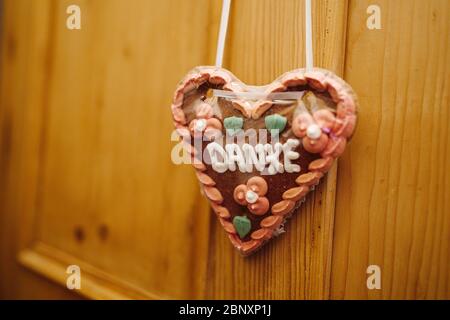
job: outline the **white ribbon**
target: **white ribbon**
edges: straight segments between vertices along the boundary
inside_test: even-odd
[[[311,0],[305,0],[305,24],[306,30],[305,28],[306,41],[305,45],[306,51],[306,67],[307,71],[312,69],[314,64],[313,57],[312,33],[312,25]]]
[[[226,37],[228,25],[229,15],[231,0],[223,0],[221,19],[219,32],[217,49],[216,58],[216,67],[222,67],[225,44]],[[312,32],[312,19],[311,0],[305,0],[305,39],[306,61],[306,69],[311,70],[314,64],[313,57]]]
[[[220,97],[228,99],[233,99],[240,98],[248,100],[297,100],[301,99],[304,94],[304,91],[299,91],[277,92],[272,93],[256,92],[233,92],[225,90],[221,90],[213,89],[213,96]]]
[[[216,55],[216,64],[214,64],[218,67],[222,67],[224,51],[226,37],[228,24],[230,7],[231,3],[231,0],[223,0],[222,11],[220,26],[218,38],[217,52]]]

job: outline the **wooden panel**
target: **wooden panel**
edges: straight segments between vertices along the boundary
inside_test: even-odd
[[[40,51],[23,51],[25,57],[4,73],[3,92],[13,90],[14,96],[5,102],[6,106],[2,113],[4,131],[9,129],[21,137],[2,145],[3,149],[13,144],[14,151],[7,150],[2,171],[13,175],[4,191],[4,200],[15,190],[22,194],[32,187],[24,200],[29,218],[14,221],[16,230],[23,224],[29,225],[27,247],[32,243],[44,243],[50,250],[44,257],[35,245],[21,255],[21,261],[39,271],[43,262],[58,266],[59,252],[92,266],[129,284],[123,291],[135,286],[144,292],[143,297],[193,298],[203,294],[206,242],[208,235],[209,209],[200,194],[193,171],[188,167],[174,166],[170,160],[172,124],[169,105],[176,82],[194,65],[212,63],[209,47],[216,35],[216,22],[221,8],[217,1],[198,0],[195,6],[185,1],[143,1],[46,1],[37,12],[25,1],[7,1],[8,15],[5,24],[41,21],[35,34],[30,25],[25,24],[32,37],[10,27],[5,59],[9,59],[9,51],[20,45],[32,49],[34,42],[45,36],[43,58]],[[80,5],[82,12],[82,29],[77,32],[65,29],[66,7],[74,3]],[[23,116],[37,124],[28,128],[18,113],[13,115],[20,128],[9,128],[7,118],[19,104],[24,106]],[[18,207],[18,198],[13,198],[5,220],[24,212],[23,207]],[[32,137],[30,158],[16,150],[27,136]],[[11,161],[20,157],[22,168],[33,173],[18,176]],[[51,268],[55,274],[47,276],[62,283],[64,268]],[[23,62],[32,58],[38,67]],[[11,247],[10,259],[19,249]],[[9,245],[14,241],[14,233],[10,233]],[[21,93],[38,91],[30,96]],[[21,70],[21,77],[13,77]],[[8,132],[2,138],[9,139]]]
[[[192,1],[102,0],[51,1],[5,0],[2,26],[0,132],[0,298],[78,298],[74,293],[51,284],[48,279],[65,285],[65,269],[68,264],[80,264],[84,281],[82,295],[93,298],[361,298],[450,298],[449,269],[450,201],[449,140],[449,1],[380,0],[383,30],[369,31],[366,27],[368,0],[313,0],[316,65],[343,73],[361,99],[360,121],[355,137],[337,167],[332,169],[325,183],[309,196],[306,205],[287,223],[287,232],[253,256],[244,259],[235,252],[198,190],[192,167],[172,165],[170,159],[172,125],[169,105],[176,82],[194,65],[213,63],[221,1],[201,0]],[[248,83],[265,84],[283,72],[304,65],[304,2],[300,0],[233,0],[224,66]],[[65,28],[66,6],[75,3],[82,7],[82,31],[70,31]],[[382,291],[367,291],[366,268],[374,263],[382,268]],[[26,267],[43,275],[41,279],[18,265],[17,258]]]
[[[49,25],[53,15],[48,1],[33,2],[27,1],[2,1],[1,89],[0,110],[0,225],[0,298],[42,298],[73,299],[79,297],[66,289],[58,286],[44,278],[40,278],[19,266],[16,260],[16,253],[30,244],[33,225],[30,221],[34,206],[36,181],[38,174],[40,129],[43,116],[42,111],[47,74]]]
[[[330,171],[325,184],[320,186],[308,199],[306,203],[286,225],[287,232],[271,242],[255,255],[244,259],[235,252],[218,223],[213,220],[211,225],[210,250],[207,287],[207,296],[213,298],[252,299],[256,298],[299,299],[312,298],[319,299],[328,298],[334,209],[335,168]],[[234,2],[232,7],[229,39],[225,66],[231,70],[242,80],[251,84],[265,84],[287,71],[304,66],[304,1],[275,1],[247,0]],[[344,34],[346,19],[346,1],[313,1],[314,7],[315,60],[317,66],[325,67],[340,73],[343,66]]]
[[[450,210],[450,167],[449,95],[450,81],[450,2],[445,0],[421,1],[376,1],[380,4],[382,15],[382,30],[369,31],[366,27],[366,9],[373,1],[355,0],[350,2],[348,39],[345,76],[359,94],[361,106],[359,126],[350,148],[340,162],[336,209],[331,298],[409,298],[450,298],[449,268]],[[373,264],[381,266],[382,278],[381,290],[368,291],[366,285],[366,267]]]
[[[207,237],[209,216],[206,202],[202,200],[192,171],[172,164],[170,160],[172,124],[168,107],[174,88],[179,79],[191,66],[204,63],[208,59],[209,19],[209,1],[199,1],[195,7],[184,1],[151,2],[147,1],[89,1],[81,3],[85,13],[83,32],[56,29],[48,112],[44,142],[45,162],[42,167],[38,213],[39,240],[89,263],[104,271],[161,297],[191,298],[202,292],[205,245],[203,239]],[[62,1],[57,4],[60,11],[70,3]],[[64,15],[56,23],[64,24]]]
[[[155,295],[148,291],[102,270],[76,257],[68,255],[65,252],[59,251],[42,243],[37,243],[30,249],[22,250],[19,254],[18,258],[21,264],[33,271],[42,275],[47,279],[54,281],[60,284],[65,289],[68,275],[66,272],[68,265],[77,265],[80,269],[80,282],[81,290],[73,290],[84,297],[96,299],[153,299],[170,298],[157,295]]]

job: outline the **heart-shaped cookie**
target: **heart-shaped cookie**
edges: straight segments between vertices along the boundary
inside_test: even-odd
[[[251,254],[274,236],[281,232],[285,222],[299,206],[305,197],[328,171],[337,157],[341,155],[355,128],[356,120],[357,98],[350,86],[343,80],[330,71],[316,68],[308,71],[301,69],[287,72],[269,85],[256,87],[245,85],[226,69],[214,67],[197,67],[187,74],[176,89],[172,106],[174,124],[184,143],[185,149],[191,156],[192,162],[203,191],[232,243],[244,255]]]

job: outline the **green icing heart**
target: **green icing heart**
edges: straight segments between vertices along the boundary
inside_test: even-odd
[[[280,133],[285,129],[287,122],[287,121],[286,117],[276,114],[275,114],[265,117],[265,119],[266,129],[270,130],[271,134]]]
[[[250,232],[251,228],[251,221],[245,216],[235,216],[233,219],[233,226],[234,224],[236,230],[240,237],[241,238],[243,238]]]
[[[227,130],[227,133],[231,134],[229,135],[233,135],[237,132],[240,131],[243,127],[243,118],[232,116],[234,117],[229,117],[224,119],[224,126]]]

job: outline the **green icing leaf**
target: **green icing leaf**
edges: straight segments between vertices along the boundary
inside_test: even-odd
[[[250,232],[251,228],[251,221],[245,216],[235,216],[233,219],[233,226],[234,224],[236,230],[240,237],[241,238],[243,238]]]
[[[276,114],[275,114],[265,117],[265,119],[266,129],[270,130],[271,134],[280,133],[285,129],[287,122],[287,121],[286,117]]]
[[[232,116],[234,117],[229,117],[224,119],[224,126],[227,130],[227,133],[231,134],[229,135],[233,135],[237,132],[240,131],[243,127],[243,118]]]

